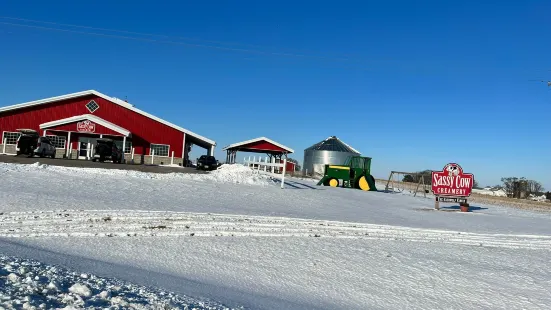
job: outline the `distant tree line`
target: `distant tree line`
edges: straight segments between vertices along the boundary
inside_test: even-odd
[[[405,182],[418,183],[421,179],[423,176],[425,184],[429,184],[430,185],[432,181],[432,170],[424,170],[422,171],[416,172],[412,174],[407,174],[403,176],[402,182]]]
[[[544,189],[542,184],[537,181],[527,179],[523,177],[505,177],[500,179],[503,184],[503,188],[509,197],[510,196],[516,198],[524,198],[531,194],[535,195],[540,196],[544,194]],[[546,193],[547,199],[550,199],[549,191]]]

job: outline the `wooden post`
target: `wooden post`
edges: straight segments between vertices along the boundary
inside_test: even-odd
[[[393,171],[392,170],[388,179],[387,183],[385,187],[385,191],[388,191],[390,181],[393,175]]]
[[[3,152],[1,153],[6,154],[6,148],[7,138],[4,138],[3,143]]]
[[[438,196],[435,196],[435,210],[440,210],[439,202],[438,200]]]

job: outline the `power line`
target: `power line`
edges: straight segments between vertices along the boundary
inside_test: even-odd
[[[54,31],[112,38],[139,41],[152,43],[171,44],[200,48],[204,48],[235,52],[273,56],[281,56],[289,58],[314,59],[339,62],[341,65],[346,64],[347,69],[357,69],[366,70],[371,68],[361,67],[357,65],[371,65],[358,59],[338,57],[331,57],[294,53],[272,52],[255,49],[220,46],[223,44],[240,45],[258,48],[264,48],[258,45],[246,44],[196,39],[185,37],[121,30],[80,25],[36,20],[14,17],[0,16],[0,19],[14,20],[22,22],[26,22],[39,23],[67,27],[71,27],[98,31],[98,32],[70,29],[65,29],[57,27],[51,27],[21,23],[7,22],[0,21],[0,24],[17,27],[29,28],[50,31]],[[426,73],[427,69],[424,65],[413,69],[418,72],[420,69]],[[204,42],[213,44],[203,44],[186,42],[181,40]],[[103,33],[104,31],[110,32],[119,33],[121,34]],[[141,36],[146,36],[151,38],[136,37],[136,35]],[[400,67],[405,70],[403,62]],[[548,82],[548,86],[551,86],[551,82]],[[155,39],[157,38],[167,38],[165,39]],[[385,62],[390,60],[386,58]],[[412,63],[408,62],[409,66]]]
[[[38,23],[73,27],[86,29],[106,31],[123,33],[147,36],[160,37],[168,38],[172,38],[210,43],[220,44],[241,45],[251,47],[259,48],[263,48],[263,46],[242,43],[228,42],[209,40],[199,39],[187,37],[177,36],[171,36],[159,34],[147,33],[122,30],[106,28],[94,27],[81,25],[53,22],[13,17],[4,16],[0,16],[0,18],[21,21]]]
[[[46,30],[68,32],[83,34],[125,39],[138,40],[149,42],[176,44],[198,47],[224,50],[238,52],[252,53],[276,56],[296,57],[305,58],[313,58],[325,60],[342,61],[353,61],[353,59],[340,57],[332,57],[311,55],[295,53],[272,52],[242,48],[220,46],[185,42],[170,40],[164,40],[141,38],[112,34],[98,33],[58,28],[17,23],[7,22],[0,22],[2,24],[13,26],[32,28]],[[258,48],[263,48],[262,46],[249,44],[245,44],[208,40],[196,39],[192,38],[139,32],[95,27],[71,24],[68,24],[12,17],[0,16],[0,18],[7,19],[30,22],[72,27],[85,29],[123,33],[131,35],[138,35],[152,37],[161,37],[163,38],[204,42],[208,43],[232,45],[240,45]]]
[[[25,24],[0,21],[0,24],[11,26],[35,29],[50,31],[55,31],[67,33],[71,33],[104,37],[130,40],[153,43],[160,43],[194,47],[215,49],[220,50],[270,56],[282,56],[288,59],[294,58],[299,59],[306,59],[311,58],[319,60],[334,61],[339,63],[339,68],[362,70],[373,70],[373,68],[365,67],[371,65],[364,62],[352,59],[344,58],[334,58],[301,54],[269,52],[258,50],[220,46],[185,42],[172,40],[163,40],[151,38],[142,38],[133,36],[95,32],[59,28]],[[426,70],[426,68],[414,68],[415,71],[422,69]],[[400,64],[400,68],[404,69],[406,65]],[[152,38],[157,35],[151,34]],[[94,28],[98,30],[104,28]],[[169,38],[169,36],[163,36]]]
[[[162,43],[175,44],[198,47],[210,48],[233,51],[255,53],[259,53],[275,55],[284,56],[306,56],[294,54],[276,53],[259,51],[247,49],[242,49],[225,47],[209,45],[190,43],[175,41],[162,40],[142,38],[127,36],[111,34],[99,33],[57,28],[48,27],[31,25],[20,24],[5,22],[0,22],[2,24],[13,26],[32,28],[46,30],[57,31],[64,32],[99,36],[115,38],[134,40],[148,42]]]

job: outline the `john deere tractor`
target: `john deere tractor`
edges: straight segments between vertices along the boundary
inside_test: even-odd
[[[344,165],[330,165],[332,164],[325,165],[324,176],[317,184],[327,186],[353,188],[360,189],[366,191],[377,191],[374,178],[370,173],[371,157],[351,156],[346,161]]]

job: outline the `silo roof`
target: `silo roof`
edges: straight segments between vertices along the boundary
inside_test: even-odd
[[[347,152],[360,154],[361,153],[339,139],[335,136],[331,136],[326,139],[320,142],[313,145],[305,150],[328,151]]]

